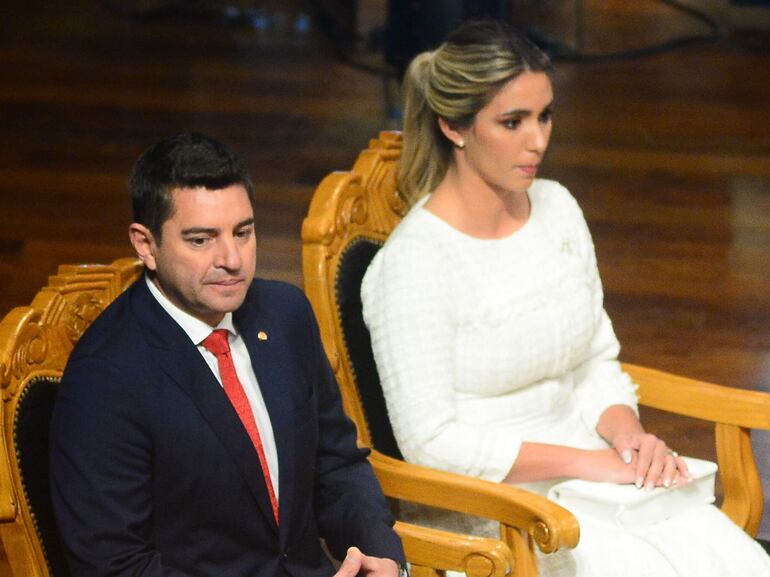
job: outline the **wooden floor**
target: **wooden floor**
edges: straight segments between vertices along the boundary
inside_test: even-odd
[[[28,301],[60,263],[105,262],[130,254],[126,231],[130,216],[125,180],[133,161],[144,148],[164,136],[184,130],[204,131],[234,146],[250,165],[259,195],[260,272],[301,285],[299,229],[313,188],[328,171],[350,167],[358,152],[379,129],[392,128],[381,77],[343,63],[311,17],[312,2],[253,2],[256,27],[229,24],[214,16],[139,21],[116,16],[97,1],[14,2],[0,20],[0,314]],[[555,131],[543,175],[566,184],[579,199],[592,228],[606,290],[606,304],[623,346],[623,359],[721,383],[770,390],[770,34],[732,34],[716,43],[696,45],[641,59],[588,63],[562,62],[557,65]],[[611,12],[612,2],[587,2],[592,48],[599,49],[606,38],[613,49],[641,46],[690,29],[682,17],[642,0]],[[695,427],[669,430],[678,448],[704,444]]]

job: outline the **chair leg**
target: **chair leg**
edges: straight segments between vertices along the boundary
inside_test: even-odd
[[[535,557],[534,547],[527,534],[520,530],[514,528],[501,525],[501,540],[506,543],[513,553],[514,563],[512,574],[518,577],[536,577],[538,573]]]

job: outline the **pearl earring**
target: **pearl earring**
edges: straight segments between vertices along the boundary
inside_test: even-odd
[[[465,142],[462,138],[457,144],[457,145],[460,149],[464,149],[465,145]]]

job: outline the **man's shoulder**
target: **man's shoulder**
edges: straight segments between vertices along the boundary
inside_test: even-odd
[[[249,294],[260,293],[265,297],[278,296],[294,296],[294,298],[303,298],[304,295],[301,289],[295,285],[288,282],[278,280],[259,277],[255,277],[249,290]]]
[[[142,355],[136,343],[140,340],[138,321],[134,312],[131,302],[135,293],[142,288],[140,283],[145,282],[141,279],[132,285],[111,302],[92,323],[81,337],[72,353],[71,358],[90,357],[108,357],[115,356],[119,358],[124,358],[133,354]]]
[[[247,294],[246,303],[259,308],[268,313],[285,314],[291,312],[298,312],[307,309],[308,303],[307,298],[299,287],[284,281],[255,277]]]

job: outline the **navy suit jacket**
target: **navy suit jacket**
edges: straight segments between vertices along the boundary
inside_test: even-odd
[[[314,316],[304,295],[290,284],[255,279],[234,320],[246,344],[271,420],[278,452],[280,525],[275,522],[257,454],[233,407],[194,344],[151,294],[141,278],[99,316],[75,347],[64,374],[51,423],[51,481],[55,512],[74,576],[110,576],[329,577],[334,569],[320,546],[321,537],[335,557],[342,559],[348,546],[357,545],[367,554],[404,561],[400,541],[392,529],[393,520],[363,450],[357,448],[354,426],[343,413],[338,388],[323,350]],[[256,338],[263,330],[268,340]]]

